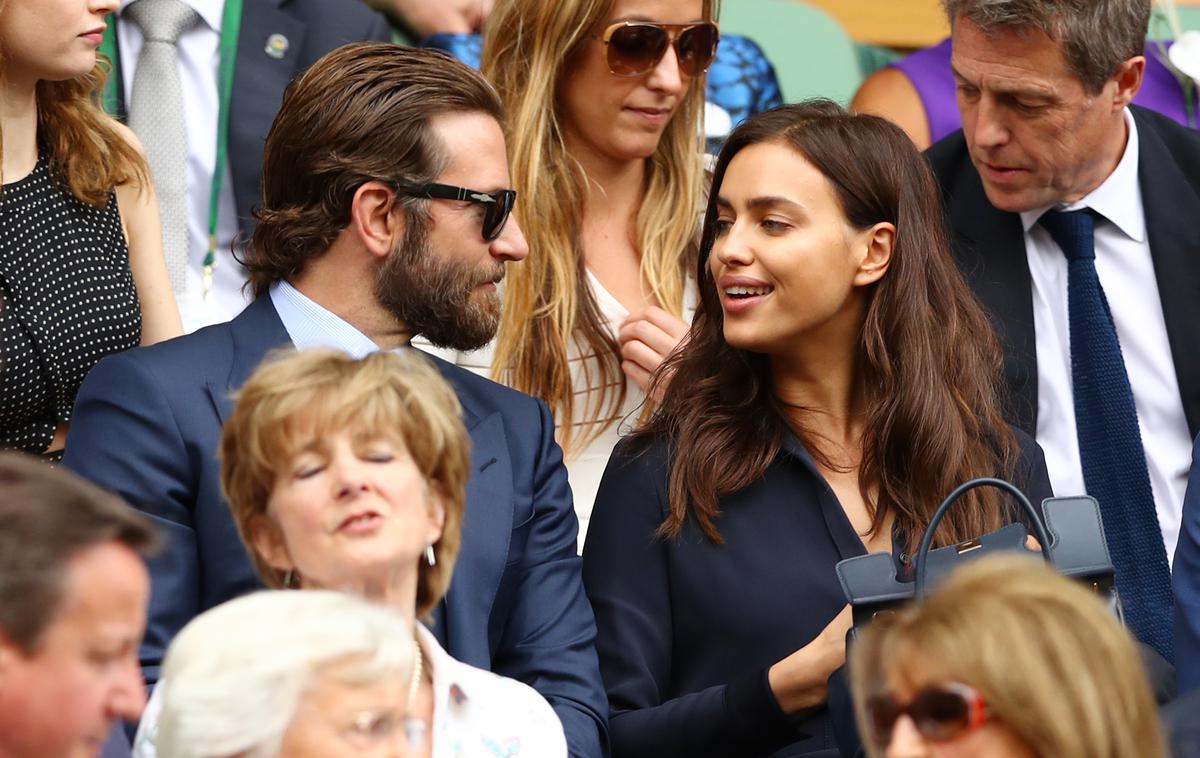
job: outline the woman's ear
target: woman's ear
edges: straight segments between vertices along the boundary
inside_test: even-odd
[[[377,181],[367,181],[357,189],[352,200],[351,211],[351,227],[356,237],[371,254],[384,259],[394,251],[396,241],[402,238],[404,227],[404,216],[396,205],[396,191],[385,183]]]
[[[427,544],[433,544],[440,540],[444,529],[446,512],[444,497],[439,484],[435,482],[428,485],[426,493],[426,503],[428,524],[427,539]]]
[[[284,572],[294,570],[295,566],[291,558],[282,534],[276,523],[267,515],[258,515],[251,519],[248,530],[250,539],[255,551],[267,564],[280,571]]]
[[[896,229],[894,225],[888,222],[881,222],[860,233],[859,242],[862,256],[854,280],[855,286],[865,286],[878,281],[885,275],[889,267],[895,243]]]

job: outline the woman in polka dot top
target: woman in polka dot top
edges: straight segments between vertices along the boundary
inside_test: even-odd
[[[109,118],[94,104],[108,68],[96,55],[107,14],[115,10],[118,0],[0,0],[0,308],[0,447],[60,457],[66,441],[72,405],[85,374],[106,354],[181,334],[182,329],[164,264],[158,210],[144,157],[131,131]]]

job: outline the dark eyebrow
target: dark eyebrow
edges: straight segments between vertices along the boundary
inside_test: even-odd
[[[755,210],[765,210],[780,207],[804,211],[804,206],[793,200],[780,196],[762,196],[751,198],[747,203],[748,207]]]
[[[804,206],[796,201],[780,196],[758,196],[747,201],[746,205],[748,209],[762,211],[777,208],[793,209],[802,212],[806,211]],[[733,205],[729,200],[722,196],[716,196],[716,205],[721,209],[732,209]]]

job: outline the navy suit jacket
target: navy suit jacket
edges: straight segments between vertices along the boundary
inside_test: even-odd
[[[391,41],[391,30],[386,19],[358,0],[244,0],[231,98],[228,140],[228,156],[233,192],[240,230],[247,235],[253,231],[252,207],[260,201],[260,179],[265,139],[282,101],[284,90],[291,80],[325,54],[344,44],[361,41]],[[266,53],[266,41],[273,35],[281,35],[289,42],[278,59]],[[124,119],[126,108],[122,92],[117,114]],[[136,61],[122,59],[122,66],[135,66]]]
[[[1193,460],[1183,507],[1181,529],[1173,564],[1172,580],[1175,600],[1175,659],[1180,694],[1200,687],[1200,437],[1198,437],[1193,450]]]
[[[552,419],[544,403],[427,355],[456,390],[471,439],[472,474],[468,486],[461,550],[449,594],[436,612],[436,633],[450,654],[463,662],[523,681],[544,694],[562,720],[572,755],[599,758],[607,753],[606,702],[594,646],[595,622],[581,583],[581,562],[576,553],[577,519]],[[140,655],[147,682],[156,682],[167,646],[182,626],[202,611],[260,586],[220,490],[217,450],[222,424],[232,409],[232,396],[271,349],[292,344],[268,296],[259,298],[235,319],[164,343],[109,356],[92,370],[80,391],[72,420],[65,466],[121,495],[128,503],[151,517],[168,537],[168,549],[151,561],[152,593],[148,627]]]
[[[1009,421],[1034,437],[1037,429],[1038,386],[1031,277],[1024,245],[1024,234],[1019,215],[998,210],[989,202],[960,129],[925,152],[946,197],[947,213],[955,233],[954,253],[962,272],[991,316],[1004,350],[1004,375],[1008,391]],[[1143,197],[1149,245],[1185,416],[1192,435],[1200,433],[1200,308],[1200,184],[1200,134],[1144,108],[1130,106],[1140,139],[1138,177]]]

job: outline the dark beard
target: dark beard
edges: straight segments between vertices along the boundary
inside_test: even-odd
[[[375,293],[378,302],[405,325],[411,334],[424,336],[433,346],[461,351],[476,350],[488,344],[495,335],[500,320],[501,302],[497,292],[477,292],[476,287],[483,283],[494,281],[503,276],[503,264],[497,262],[493,267],[478,267],[451,260],[444,260],[427,247],[426,224],[410,223],[398,248],[392,252],[381,268],[376,282]]]

